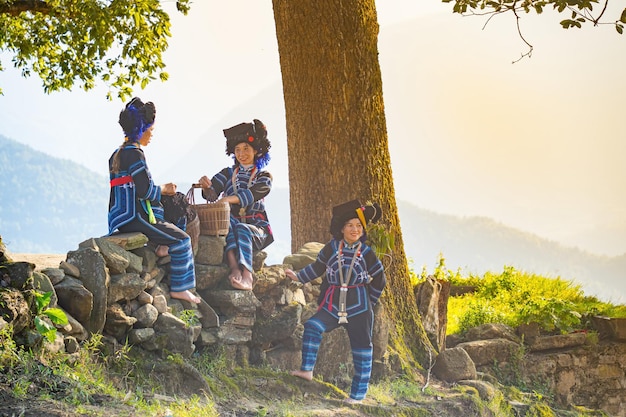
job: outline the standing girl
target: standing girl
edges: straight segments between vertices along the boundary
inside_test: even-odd
[[[372,340],[373,322],[374,318],[373,307],[377,302],[386,284],[386,279],[383,266],[372,249],[365,242],[364,230],[368,222],[378,220],[381,216],[380,207],[376,204],[364,206],[356,199],[333,208],[333,214],[330,229],[333,239],[322,248],[315,262],[296,273],[289,269],[285,270],[287,276],[293,280],[305,283],[325,274],[319,301],[318,312],[305,323],[302,344],[302,362],[300,370],[292,371],[292,375],[308,380],[312,380],[313,372],[323,332],[329,332],[340,326],[345,326],[351,345],[354,367],[350,396],[345,401],[349,403],[358,403],[365,397],[371,376],[373,351]]]

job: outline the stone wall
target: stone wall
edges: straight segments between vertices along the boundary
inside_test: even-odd
[[[306,245],[298,253],[287,256],[284,265],[265,266],[265,252],[258,252],[254,257],[255,282],[253,291],[234,290],[227,280],[229,269],[222,263],[225,237],[200,235],[195,253],[196,291],[204,300],[197,305],[169,298],[169,257],[157,258],[146,237],[138,233],[88,239],[80,244],[77,250],[69,252],[58,268],[36,270],[36,265],[23,262],[10,263],[11,276],[5,286],[13,289],[0,294],[1,300],[18,300],[28,281],[41,292],[52,291],[53,295],[50,307],[58,306],[68,314],[69,324],[59,329],[56,343],[50,344],[34,332],[17,336],[23,344],[46,343],[51,350],[75,349],[92,334],[101,333],[108,349],[115,351],[124,343],[160,354],[177,353],[185,357],[204,349],[222,352],[233,365],[267,364],[283,370],[299,369],[303,323],[315,312],[321,278],[305,285],[289,280],[283,271],[287,267],[299,269],[312,262],[323,245],[314,243]],[[352,360],[347,335],[342,328],[325,337],[321,348],[316,372],[328,379],[342,378],[352,370]],[[378,374],[382,373],[388,333],[384,320],[376,320],[380,323],[375,330],[375,361]],[[21,307],[10,314],[0,310],[0,316],[15,318],[0,323],[0,327],[18,324],[19,316],[25,316],[29,308],[28,300],[21,299]],[[378,308],[377,315],[385,314]],[[17,327],[17,333],[26,326]]]
[[[582,406],[593,409],[599,409],[615,417],[626,417],[626,341],[617,336],[612,332],[605,332],[598,327],[597,332],[556,335],[540,335],[536,329],[521,328],[516,331],[500,324],[482,325],[472,330],[463,338],[448,338],[448,348],[440,355],[442,359],[448,355],[447,351],[456,352],[462,348],[472,362],[471,366],[460,367],[461,360],[456,359],[450,367],[436,370],[447,380],[455,379],[448,369],[467,369],[475,366],[476,375],[483,373],[518,386],[525,386],[527,391],[534,391],[554,396],[554,400],[563,407],[572,406]],[[462,377],[467,378],[467,373]]]

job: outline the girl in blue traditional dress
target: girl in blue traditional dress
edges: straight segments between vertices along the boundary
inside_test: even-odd
[[[153,102],[144,103],[135,96],[120,113],[119,122],[125,134],[124,142],[112,155],[109,160],[110,183],[111,187],[108,216],[109,234],[117,230],[123,233],[132,232],[140,232],[147,236],[150,242],[158,246],[156,252],[158,256],[170,255],[170,297],[200,304],[201,298],[189,291],[195,288],[195,275],[193,254],[190,237],[182,230],[173,224],[163,220],[163,208],[160,202],[162,195],[175,195],[177,186],[172,183],[161,185],[155,185],[147,165],[142,147],[150,144],[156,113]]]
[[[380,207],[376,204],[364,206],[356,199],[333,208],[333,213],[330,228],[333,239],[325,245],[319,253],[316,261],[296,273],[289,269],[285,270],[287,276],[293,280],[305,283],[325,274],[321,289],[318,311],[304,325],[302,344],[302,361],[300,370],[292,371],[291,374],[307,380],[311,380],[323,334],[341,326],[346,328],[349,338],[353,357],[354,371],[349,399],[344,400],[348,403],[358,403],[365,397],[371,376],[373,351],[372,340],[373,322],[374,318],[373,307],[377,302],[386,284],[386,279],[383,266],[372,249],[365,242],[364,229],[369,221],[377,221],[381,215]]]
[[[229,280],[233,288],[244,290],[252,290],[254,281],[253,276],[253,254],[255,250],[262,250],[273,242],[273,236],[265,208],[264,199],[272,189],[272,175],[263,169],[269,161],[270,142],[267,137],[266,126],[255,118],[252,123],[241,123],[223,131],[226,138],[226,155],[233,155],[234,165],[223,169],[210,179],[206,175],[198,180],[203,189],[202,194],[208,201],[229,202],[231,211],[229,232],[226,237],[225,255],[230,269]]]

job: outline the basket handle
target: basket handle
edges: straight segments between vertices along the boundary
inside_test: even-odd
[[[189,190],[186,195],[187,202],[191,205],[196,205],[195,198],[195,194],[194,192],[196,188],[202,188],[200,184],[196,183],[194,183]]]
[[[195,192],[194,194],[195,189],[202,188],[202,185],[198,183],[193,183],[190,188],[186,195],[186,196],[188,203],[192,205],[196,205],[195,200]],[[207,205],[209,202],[209,200],[205,198]]]

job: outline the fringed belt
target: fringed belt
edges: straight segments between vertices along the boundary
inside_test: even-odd
[[[332,311],[332,303],[335,290],[337,287],[341,291],[340,296],[340,305],[338,309],[339,315],[339,323],[347,323],[347,312],[345,299],[347,294],[347,290],[353,288],[361,287],[367,284],[361,284],[346,286],[330,284],[325,293],[324,299],[328,298],[327,306],[329,311]],[[326,303],[322,303],[318,308],[318,311],[323,308]]]

